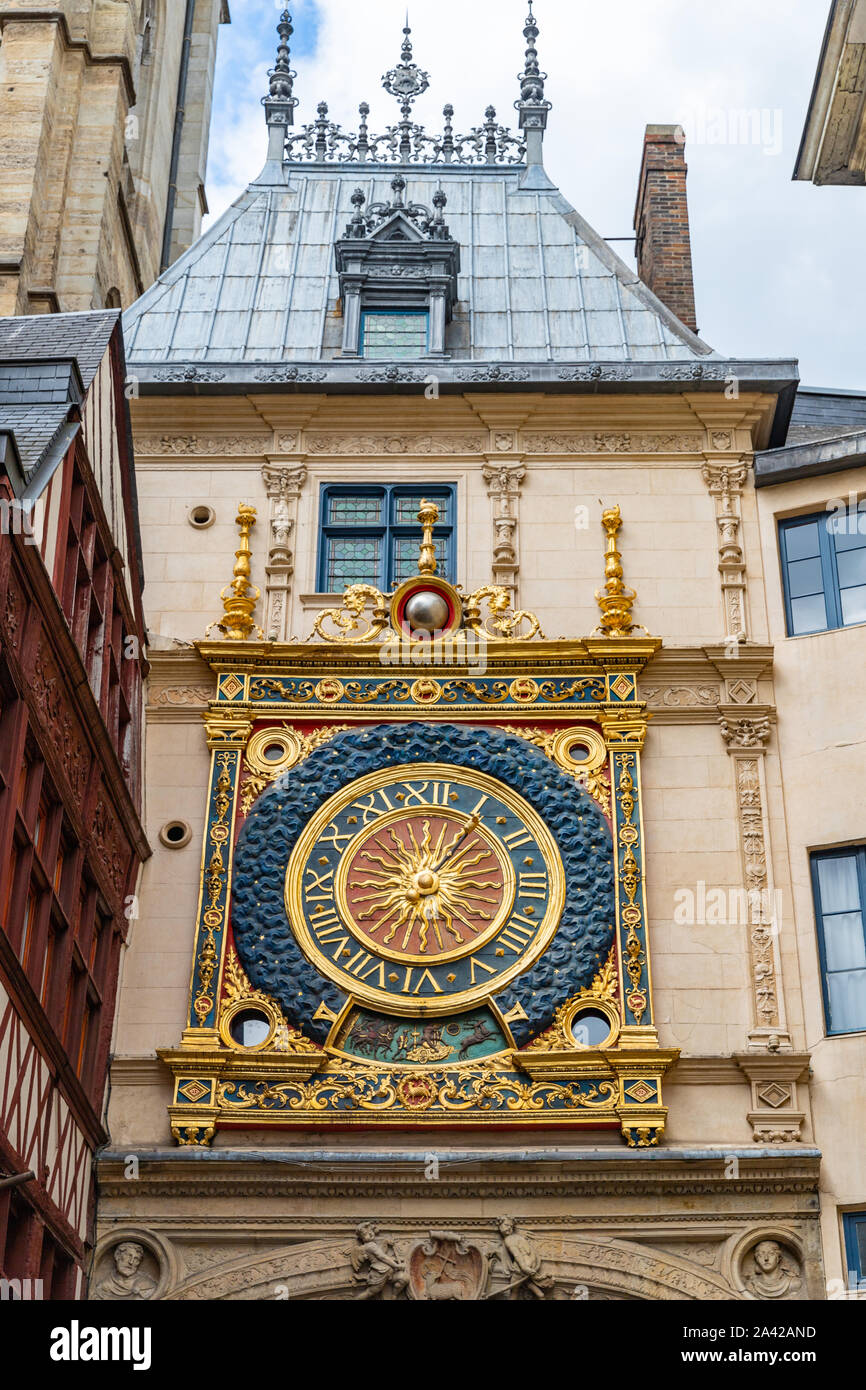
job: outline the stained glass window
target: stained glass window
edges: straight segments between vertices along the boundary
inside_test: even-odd
[[[323,488],[320,557],[318,583],[320,592],[340,593],[351,584],[369,584],[386,591],[416,573],[423,531],[416,518],[423,499],[438,505],[440,516],[434,534],[439,575],[454,583],[455,487],[438,484],[429,486],[384,486],[368,488],[334,485]]]
[[[424,356],[428,350],[428,314],[423,311],[401,312],[374,311],[363,314],[362,337],[362,356],[375,360],[415,359]]]

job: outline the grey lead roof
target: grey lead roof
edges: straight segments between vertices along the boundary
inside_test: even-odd
[[[407,200],[429,204],[441,183],[448,197],[446,220],[463,253],[458,309],[449,348],[454,360],[509,362],[693,362],[712,353],[637,278],[552,186],[524,187],[526,168],[406,167]],[[389,201],[394,168],[348,165],[327,168],[268,164],[264,174],[124,315],[127,360],[132,364],[317,362],[338,357],[341,338],[334,242],[352,216],[351,193],[360,186],[370,201]],[[459,333],[459,320],[468,323],[468,333]]]

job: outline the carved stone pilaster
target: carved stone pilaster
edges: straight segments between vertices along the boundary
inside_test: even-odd
[[[758,1052],[790,1051],[792,1046],[787,1027],[782,981],[779,939],[782,923],[774,879],[767,807],[765,756],[771,730],[769,714],[758,709],[743,718],[738,711],[723,707],[720,722],[721,734],[733,761],[745,886],[748,905],[748,929],[750,945],[750,969],[754,999],[753,1026],[749,1035],[749,1049]]]
[[[490,461],[484,465],[483,473],[493,504],[494,543],[493,556],[493,568],[494,582],[508,591],[514,605],[517,601],[517,579],[519,571],[519,547],[518,536],[520,491],[526,472],[525,466],[519,461],[499,462]]]
[[[708,463],[703,466],[703,479],[716,503],[718,534],[719,564],[724,607],[726,636],[744,642],[748,640],[748,615],[745,559],[741,541],[742,516],[741,511],[741,498],[748,471],[746,463]]]
[[[752,1108],[748,1115],[755,1142],[763,1144],[782,1144],[800,1142],[802,1127],[807,1115],[799,1102],[798,1083],[808,1083],[810,1056],[781,1052],[774,1056],[756,1056],[748,1053],[735,1059],[750,1082]]]
[[[269,640],[286,641],[288,637],[289,603],[294,565],[294,559],[291,541],[296,522],[297,503],[307,479],[307,469],[302,466],[264,465],[262,473],[270,503],[269,532],[270,547],[266,569],[267,581],[266,586],[264,631]]]

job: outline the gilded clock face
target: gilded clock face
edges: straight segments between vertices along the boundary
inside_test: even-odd
[[[467,768],[441,764],[414,764],[383,769],[346,786],[326,803],[309,822],[291,854],[286,877],[286,908],[301,949],[313,965],[354,999],[400,1014],[453,1012],[501,990],[540,956],[556,931],[564,902],[564,873],[556,842],[541,817],[523,798],[497,780]]]

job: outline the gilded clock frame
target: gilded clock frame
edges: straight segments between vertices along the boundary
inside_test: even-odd
[[[187,1027],[178,1047],[160,1053],[174,1076],[171,1128],[178,1144],[207,1145],[217,1129],[251,1125],[299,1128],[399,1128],[618,1127],[630,1146],[656,1146],[665,1128],[662,1078],[678,1054],[660,1048],[653,1018],[651,944],[647,923],[644,841],[640,764],[650,716],[638,696],[638,676],[661,645],[657,639],[635,635],[570,641],[505,641],[490,645],[483,676],[466,663],[436,667],[434,653],[425,653],[426,670],[409,661],[383,668],[378,650],[359,646],[222,641],[197,644],[215,676],[216,694],[204,717],[212,756]],[[229,944],[228,921],[235,826],[246,779],[257,778],[260,791],[274,771],[291,766],[340,729],[373,722],[432,720],[495,726],[530,740],[555,762],[609,801],[616,874],[615,996],[585,990],[579,1005],[596,998],[619,1023],[604,1049],[586,1049],[565,1035],[536,1040],[526,1048],[436,1070],[353,1062],[330,1045],[340,1026],[337,1017],[324,1049],[284,1025],[282,1046],[247,1051],[225,1041],[223,987]],[[285,763],[271,764],[261,756],[269,738],[287,749]],[[575,760],[570,750],[580,742],[587,758]]]
[[[403,1002],[399,997],[381,995],[352,977],[334,970],[331,961],[318,949],[307,924],[300,875],[292,870],[305,864],[323,829],[334,817],[333,804],[345,800],[347,805],[377,790],[385,778],[400,782],[404,772],[409,780],[442,780],[443,772],[441,765],[420,763],[405,766],[390,766],[380,772],[367,774],[336,794],[311,818],[293,850],[286,876],[286,905],[290,921],[305,957],[322,973],[359,1002],[403,1017],[463,1012],[486,1000],[491,992],[489,984],[446,997]],[[556,932],[565,899],[565,878],[558,846],[542,818],[528,802],[495,779],[483,773],[448,768],[448,778],[494,797],[507,807],[528,827],[546,860],[550,890],[544,917],[539,921],[531,949],[498,977],[494,992],[499,993],[543,954]],[[433,960],[429,956],[402,954],[398,963],[426,966],[470,955],[477,942]],[[492,936],[505,924],[511,906],[497,914],[503,920],[484,936]],[[335,898],[341,875],[340,869],[335,876]],[[513,881],[515,872],[508,861],[508,872]],[[365,833],[362,829],[353,844]],[[344,852],[347,860],[351,845]]]

